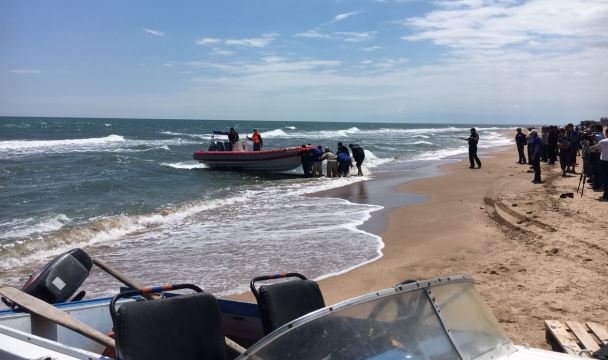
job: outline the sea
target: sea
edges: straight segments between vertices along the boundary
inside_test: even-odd
[[[504,131],[514,127],[472,124],[452,125],[441,124],[248,121],[6,117],[0,117],[0,284],[20,287],[34,271],[62,252],[79,247],[141,283],[149,284],[192,282],[219,296],[247,291],[250,279],[257,275],[294,270],[316,279],[341,273],[381,257],[384,244],[379,236],[362,230],[360,226],[382,207],[378,204],[353,203],[339,198],[313,196],[318,192],[371,180],[383,172],[406,171],[411,172],[467,153],[467,143],[459,138],[468,136],[470,127],[476,126],[480,135],[479,150],[510,144],[512,138]],[[212,170],[192,159],[192,152],[208,148],[214,130],[226,131],[233,126],[243,138],[256,128],[261,131],[265,149],[312,144],[336,149],[337,142],[358,144],[365,149],[364,175],[341,178],[303,178],[301,168],[277,176]],[[93,270],[83,286],[90,296],[114,294],[121,284],[100,270]]]

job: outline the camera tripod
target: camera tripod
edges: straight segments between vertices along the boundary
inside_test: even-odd
[[[582,171],[579,179],[579,183],[577,189],[577,193],[578,193],[580,189],[581,198],[582,198],[584,191],[584,186],[587,180],[587,176],[586,176],[584,171]]]

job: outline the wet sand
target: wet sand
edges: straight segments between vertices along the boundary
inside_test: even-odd
[[[440,167],[441,171],[428,168],[409,173],[390,172],[376,174],[373,180],[316,194],[314,196],[329,196],[384,206],[384,210],[373,213],[372,219],[363,225],[364,230],[381,235],[385,245],[382,258],[345,273],[320,280],[320,286],[328,305],[374,291],[387,288],[407,279],[421,279],[460,274],[471,275],[476,281],[478,290],[514,342],[549,349],[545,339],[544,319],[594,321],[608,326],[608,224],[605,219],[608,209],[608,203],[596,201],[600,193],[586,189],[583,197],[560,198],[559,194],[576,191],[579,176],[561,178],[559,166],[542,165],[544,184],[536,185],[531,183],[533,176],[527,165],[516,164],[517,154],[514,146],[480,154],[482,169],[468,169],[468,161],[453,161]],[[250,294],[241,294],[233,297],[247,301],[255,301]]]
[[[514,342],[547,348],[543,319],[594,321],[608,325],[608,224],[603,217],[608,213],[608,203],[596,201],[599,194],[587,189],[583,197],[560,199],[560,193],[575,192],[579,176],[562,178],[558,167],[543,165],[544,185],[535,185],[530,182],[533,176],[528,166],[516,164],[517,155],[514,147],[481,156],[483,168],[472,170],[468,168],[468,160],[442,165],[443,174],[406,183],[407,177],[396,173],[381,174],[371,181],[319,194],[385,206],[384,212],[376,213],[365,226],[365,230],[381,234],[385,245],[383,258],[343,274],[322,280],[320,286],[328,304],[335,303],[352,297],[392,286],[405,279],[421,279],[458,274],[468,274],[476,279],[478,289]]]

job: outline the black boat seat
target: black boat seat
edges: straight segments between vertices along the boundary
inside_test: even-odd
[[[217,142],[216,143],[217,151],[225,151],[224,145],[223,142],[219,141]]]
[[[158,288],[147,288],[155,291],[126,291],[114,297],[110,305],[115,335],[118,359],[125,360],[136,360],[175,359],[186,360],[191,359],[224,360],[226,352],[222,328],[220,312],[216,299],[213,295],[203,292],[197,287],[201,292],[193,294],[181,295],[158,300],[153,300],[122,303],[119,308],[115,311],[115,303],[118,298],[147,293],[156,292]],[[184,285],[192,289],[193,284],[174,285],[168,289],[166,285],[159,289],[166,290],[179,289]]]
[[[297,273],[289,273],[285,274],[281,274],[262,276],[257,277],[252,280],[250,285],[259,307],[264,333],[267,334],[287,323],[309,313],[319,309],[325,307],[323,296],[317,283]],[[268,285],[261,285],[257,290],[254,283],[258,281],[277,279],[287,277],[295,277],[300,279],[296,279]]]
[[[232,151],[232,145],[231,143],[227,141],[228,142],[224,142],[224,147],[225,151]]]

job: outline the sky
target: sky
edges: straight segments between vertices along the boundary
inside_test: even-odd
[[[248,120],[470,123],[496,124],[576,122],[608,116],[608,0],[282,0],[166,1],[70,0],[40,1],[0,0],[0,116],[116,117]]]

